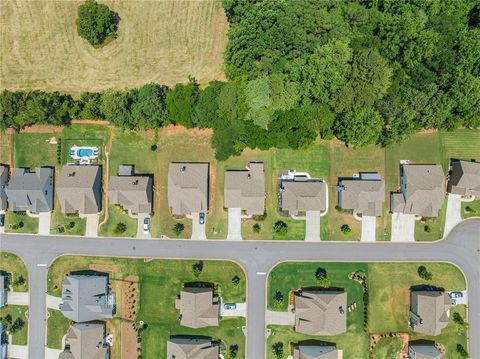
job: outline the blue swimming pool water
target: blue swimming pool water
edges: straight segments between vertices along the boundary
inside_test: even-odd
[[[93,155],[93,150],[91,149],[80,149],[77,151],[77,155],[80,157],[89,157]]]

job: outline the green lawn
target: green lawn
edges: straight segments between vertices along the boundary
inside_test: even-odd
[[[479,217],[480,217],[480,199],[478,199],[472,202],[462,202],[462,218]],[[467,212],[466,210],[467,206],[470,210]]]
[[[38,233],[38,222],[39,222],[38,218],[32,218],[25,214],[19,214],[18,212],[6,211],[5,232],[18,233]],[[13,227],[18,226],[17,229]]]
[[[12,144],[13,140],[13,135],[7,134],[3,131],[0,130],[0,163],[3,164],[9,164],[10,154],[12,152],[13,148]]]
[[[118,205],[110,205],[108,208],[108,218],[107,222],[100,226],[99,233],[102,236],[129,237],[135,237],[137,232],[137,219],[132,218],[127,215]],[[124,223],[127,227],[125,232],[121,233],[116,230],[118,223]]]
[[[451,159],[460,159],[469,161],[473,160],[480,161],[480,130],[464,129],[459,129],[450,132],[442,131],[440,132],[440,136],[442,147],[443,162],[442,163],[445,169],[447,168]]]
[[[372,355],[372,359],[397,359],[398,354],[402,351],[403,346],[403,342],[402,338],[398,337],[384,337],[386,338],[381,338],[374,348]]]
[[[52,214],[51,219],[50,234],[78,235],[81,236],[85,234],[86,224],[86,219],[81,218],[77,215],[67,215],[62,213],[57,199],[55,196],[55,208]],[[62,233],[61,228],[64,228]]]
[[[48,309],[47,330],[47,347],[55,349],[62,349],[62,340],[63,336],[67,334],[68,329],[69,329],[72,322],[63,315],[60,310]]]
[[[415,221],[415,232],[414,236],[416,241],[433,241],[438,240],[443,238],[443,234],[445,222],[446,214],[447,200],[446,197],[438,214],[438,217],[432,218],[427,218]],[[426,232],[426,228],[429,228],[430,232]]]
[[[5,252],[0,252],[0,272],[6,272],[9,278],[9,283],[13,288],[14,291],[19,292],[24,292],[28,291],[28,274],[25,265],[21,259],[14,254]]]
[[[0,317],[5,318],[9,313],[12,318],[12,324],[18,319],[23,320],[24,324],[22,328],[12,333],[12,340],[11,344],[18,345],[26,345],[28,336],[28,320],[25,313],[29,310],[27,306],[7,305],[0,308]],[[7,327],[7,332],[9,332],[10,324]]]
[[[69,152],[71,146],[75,145],[80,146],[96,146],[100,148],[98,162],[102,163],[104,159],[104,153],[105,147],[108,141],[108,127],[103,125],[89,124],[88,125],[82,124],[73,124],[64,128],[61,136],[62,140],[62,163],[67,163],[72,162]]]
[[[59,138],[60,133],[17,133],[13,135],[14,149],[14,157],[15,167],[28,167],[32,170],[37,167],[48,166],[56,167],[57,163],[57,144],[49,144],[49,140],[53,137]]]

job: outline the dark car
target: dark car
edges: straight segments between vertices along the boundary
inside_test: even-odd
[[[5,214],[1,213],[3,214],[0,214],[0,227],[4,227],[5,219]]]
[[[204,214],[203,212],[199,214],[199,222],[200,224],[204,224],[205,222],[205,212]]]

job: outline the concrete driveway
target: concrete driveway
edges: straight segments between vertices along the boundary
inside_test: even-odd
[[[61,297],[58,297],[50,295],[47,294],[46,298],[46,302],[47,308],[59,310],[59,307],[62,302],[62,301]]]
[[[293,326],[295,323],[295,314],[289,311],[287,312],[274,311],[270,310],[266,310],[266,324],[283,325]]]
[[[415,215],[406,214],[400,213],[392,213],[392,225],[391,242],[415,242],[414,236],[415,224]]]
[[[12,305],[21,305],[28,306],[29,304],[29,293],[27,292],[17,292],[9,291],[7,294],[7,304]]]
[[[45,350],[45,359],[58,359],[60,354],[63,351],[61,350],[49,348],[46,347]]]
[[[192,219],[192,235],[191,239],[198,240],[205,240],[207,239],[205,231],[206,219],[206,214],[205,216],[205,220],[204,224],[200,224],[199,221],[199,213],[192,213],[191,217]]]
[[[305,241],[312,242],[320,241],[320,211],[308,211],[307,210],[305,219],[306,221],[306,232]]]
[[[227,240],[231,240],[233,241],[238,240],[242,240],[241,231],[241,209],[239,208],[228,208],[228,229]]]
[[[151,238],[151,233],[149,233],[145,234],[143,229],[144,221],[145,218],[150,218],[150,214],[140,214],[140,212],[137,216],[137,233],[136,237],[138,238],[142,238],[146,239]]]
[[[86,218],[86,231],[85,235],[88,237],[97,237],[98,235],[99,215],[97,214],[88,214],[90,215],[85,215],[84,218]]]
[[[39,222],[38,233],[41,235],[49,235],[50,233],[51,216],[51,212],[42,212],[40,213],[39,214]]]
[[[220,316],[225,317],[246,317],[246,303],[235,303],[236,307],[235,309],[226,309],[224,308],[224,304],[222,301],[220,309]]]
[[[362,227],[361,238],[361,242],[375,242],[376,238],[376,217],[374,216],[362,216]]]
[[[8,344],[7,349],[7,357],[10,358],[21,359],[25,359],[29,358],[28,353],[28,346],[24,345],[16,345]]]
[[[444,232],[444,239],[456,225],[461,222],[462,218],[461,217],[461,204],[462,200],[461,195],[453,194],[449,194],[448,196]]]

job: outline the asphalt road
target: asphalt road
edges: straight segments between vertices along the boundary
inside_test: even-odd
[[[29,272],[30,307],[29,312],[29,358],[36,359],[43,358],[45,342],[46,293],[46,266],[57,257],[65,254],[168,258],[231,259],[242,265],[246,272],[248,280],[247,307],[247,359],[259,359],[265,357],[265,332],[266,280],[269,270],[279,262],[287,260],[299,261],[446,261],[454,263],[463,270],[467,279],[470,302],[468,315],[470,332],[469,349],[471,359],[480,357],[480,219],[465,221],[452,230],[447,239],[432,243],[399,243],[383,242],[369,243],[321,242],[317,243],[286,241],[215,241],[118,239],[2,234],[0,238],[0,250],[16,253],[25,261]]]

